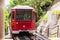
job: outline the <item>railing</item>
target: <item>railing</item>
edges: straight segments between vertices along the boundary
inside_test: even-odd
[[[37,40],[48,40],[48,37],[43,36],[45,35],[34,33],[34,36],[36,36]]]
[[[42,34],[44,32],[43,36],[44,35],[48,37],[50,37],[52,35],[56,34],[56,37],[59,37],[59,27],[60,26],[56,25],[52,28],[49,28],[49,27],[45,29],[46,30],[40,33]],[[41,32],[43,30],[42,28]],[[53,32],[52,33],[52,31],[53,31]]]

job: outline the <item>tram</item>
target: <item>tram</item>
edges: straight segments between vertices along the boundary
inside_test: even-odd
[[[35,9],[29,6],[16,6],[12,8],[11,7],[10,18],[10,29],[12,36],[12,37],[14,40],[16,36],[20,36],[27,35],[32,36],[30,35],[34,33],[36,29],[35,24],[35,18],[36,20],[35,15]]]

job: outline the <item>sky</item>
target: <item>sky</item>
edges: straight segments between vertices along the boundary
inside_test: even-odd
[[[5,0],[5,4],[6,6],[9,5],[9,0]]]

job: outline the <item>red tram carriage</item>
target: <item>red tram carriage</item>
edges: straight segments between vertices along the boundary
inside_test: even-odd
[[[27,6],[15,6],[17,7],[13,7],[11,10],[10,16],[11,22],[10,23],[11,27],[11,31],[12,35],[23,33],[27,33],[25,32],[31,33],[35,32],[35,28],[36,30],[35,25],[35,12],[34,8]]]

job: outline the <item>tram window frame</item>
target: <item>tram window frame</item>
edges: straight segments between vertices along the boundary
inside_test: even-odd
[[[11,12],[12,18],[13,21],[14,19],[14,11]]]

